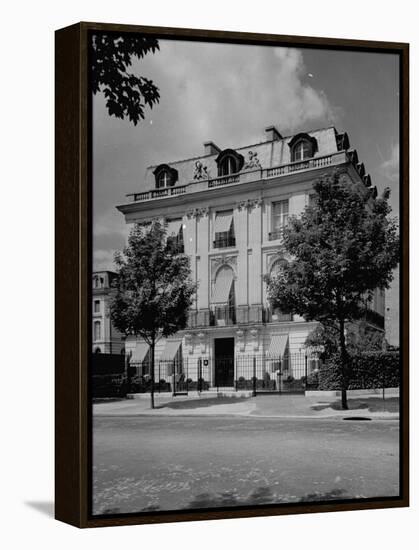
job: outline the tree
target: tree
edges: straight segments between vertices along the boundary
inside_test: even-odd
[[[141,76],[137,76],[127,72],[127,68],[131,66],[133,57],[140,59],[150,52],[155,53],[159,48],[158,40],[152,36],[136,34],[131,36],[98,33],[93,36],[91,52],[91,86],[94,94],[102,91],[106,99],[106,105],[109,115],[123,119],[127,117],[135,125],[145,117],[144,110],[147,104],[151,109],[154,104],[159,102],[160,96],[159,91],[151,79]]]
[[[189,257],[178,253],[166,240],[164,227],[158,222],[153,222],[150,229],[145,229],[138,225],[134,226],[128,238],[128,243],[123,252],[115,254],[115,263],[117,267],[117,275],[114,285],[117,291],[111,302],[111,317],[115,327],[125,335],[140,336],[150,347],[151,373],[151,407],[154,408],[154,383],[155,345],[163,337],[167,337],[186,327],[189,309],[193,302],[196,285],[191,282]]]
[[[389,218],[390,208],[388,203],[389,193],[388,188],[380,198],[373,199],[371,190],[352,182],[343,171],[335,171],[332,175],[321,178],[314,184],[315,200],[299,217],[291,217],[283,239],[284,248],[291,259],[276,276],[267,277],[268,297],[273,308],[278,308],[285,313],[297,313],[309,321],[316,320],[329,329],[337,328],[337,340],[340,360],[342,391],[342,408],[347,409],[347,375],[348,353],[345,334],[347,325],[365,317],[366,301],[371,300],[370,292],[377,288],[387,289],[392,279],[392,271],[399,262],[399,241],[396,221]]]

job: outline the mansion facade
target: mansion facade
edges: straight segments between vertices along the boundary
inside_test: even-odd
[[[125,354],[125,339],[121,333],[114,327],[110,317],[110,301],[113,293],[112,284],[113,279],[116,277],[116,273],[109,271],[97,271],[92,273],[92,352],[96,354],[100,353],[105,354]]]
[[[281,360],[285,356],[290,358],[286,368],[293,375],[292,357],[305,353],[305,340],[316,324],[296,315],[283,314],[269,307],[264,276],[273,273],[289,260],[282,246],[282,232],[290,216],[301,214],[313,195],[313,184],[319,177],[340,168],[350,184],[369,187],[374,198],[377,194],[355,150],[351,149],[347,133],[337,133],[334,127],[283,137],[275,127],[268,127],[264,142],[234,149],[222,149],[212,142],[205,143],[202,156],[149,167],[146,172],[144,191],[129,194],[127,203],[117,206],[128,224],[146,224],[156,218],[166,224],[167,235],[179,252],[189,255],[193,280],[198,284],[196,299],[190,314],[188,328],[167,340],[161,339],[156,347],[156,365],[161,361],[185,361],[188,365],[188,375],[192,380],[198,377],[197,364],[209,365],[209,383],[230,387],[234,385],[241,357],[253,355]],[[133,364],[140,364],[147,359],[148,347],[144,342],[128,337],[125,351],[130,354]],[[377,313],[370,318],[377,320],[384,315],[384,294],[377,290],[371,306]]]

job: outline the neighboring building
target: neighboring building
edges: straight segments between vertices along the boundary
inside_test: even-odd
[[[387,342],[390,346],[399,347],[400,345],[399,329],[400,325],[400,307],[399,266],[393,271],[393,280],[388,290],[386,290],[385,326],[385,334]]]
[[[115,273],[108,271],[93,272],[92,279],[92,351],[95,353],[118,354],[125,354],[125,344],[124,339],[120,333],[116,330],[111,321],[109,308],[110,304],[110,299],[113,291],[111,286],[112,280],[116,277]]]
[[[304,369],[297,372],[293,357],[297,357],[300,365],[306,338],[315,325],[296,315],[283,314],[269,308],[264,275],[274,272],[289,260],[281,246],[282,229],[287,225],[289,215],[299,215],[312,198],[314,180],[340,166],[351,183],[371,187],[371,181],[355,150],[351,150],[347,133],[340,134],[332,127],[283,138],[275,127],[268,127],[265,142],[236,149],[219,149],[212,141],[205,144],[204,154],[199,157],[148,167],[145,178],[146,191],[130,194],[131,202],[116,207],[124,214],[127,223],[146,224],[157,218],[167,223],[167,235],[191,260],[192,278],[199,283],[195,305],[190,314],[189,327],[167,341],[161,340],[156,349],[156,363],[181,357],[188,365],[188,376],[194,380],[198,375],[196,367],[200,358],[209,368],[210,383],[232,387],[239,376],[238,366],[251,356],[272,358],[260,364],[274,372],[278,367],[278,361],[287,356],[291,358],[280,368],[287,371],[290,379],[304,376]],[[148,348],[145,343],[127,339],[127,352],[132,350],[132,359],[139,363],[145,359]],[[374,305],[378,313],[376,320],[385,313],[382,295],[377,295]],[[371,195],[376,196],[378,191],[373,187]]]

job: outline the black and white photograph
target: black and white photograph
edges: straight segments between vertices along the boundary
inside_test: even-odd
[[[190,40],[149,34],[96,31],[89,34],[89,66],[91,114],[92,233],[89,374],[91,422],[91,515],[95,517],[172,512],[243,509],[272,506],[397,499],[401,497],[401,314],[401,189],[400,168],[400,56],[392,51],[293,45],[248,44],[219,40]]]

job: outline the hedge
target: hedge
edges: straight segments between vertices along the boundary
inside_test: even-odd
[[[400,358],[398,352],[365,352],[360,354],[350,357],[348,368],[348,385],[347,389],[377,389],[393,387],[398,387],[400,383]],[[323,365],[318,372],[318,390],[341,390],[341,373],[339,357],[335,356]]]

